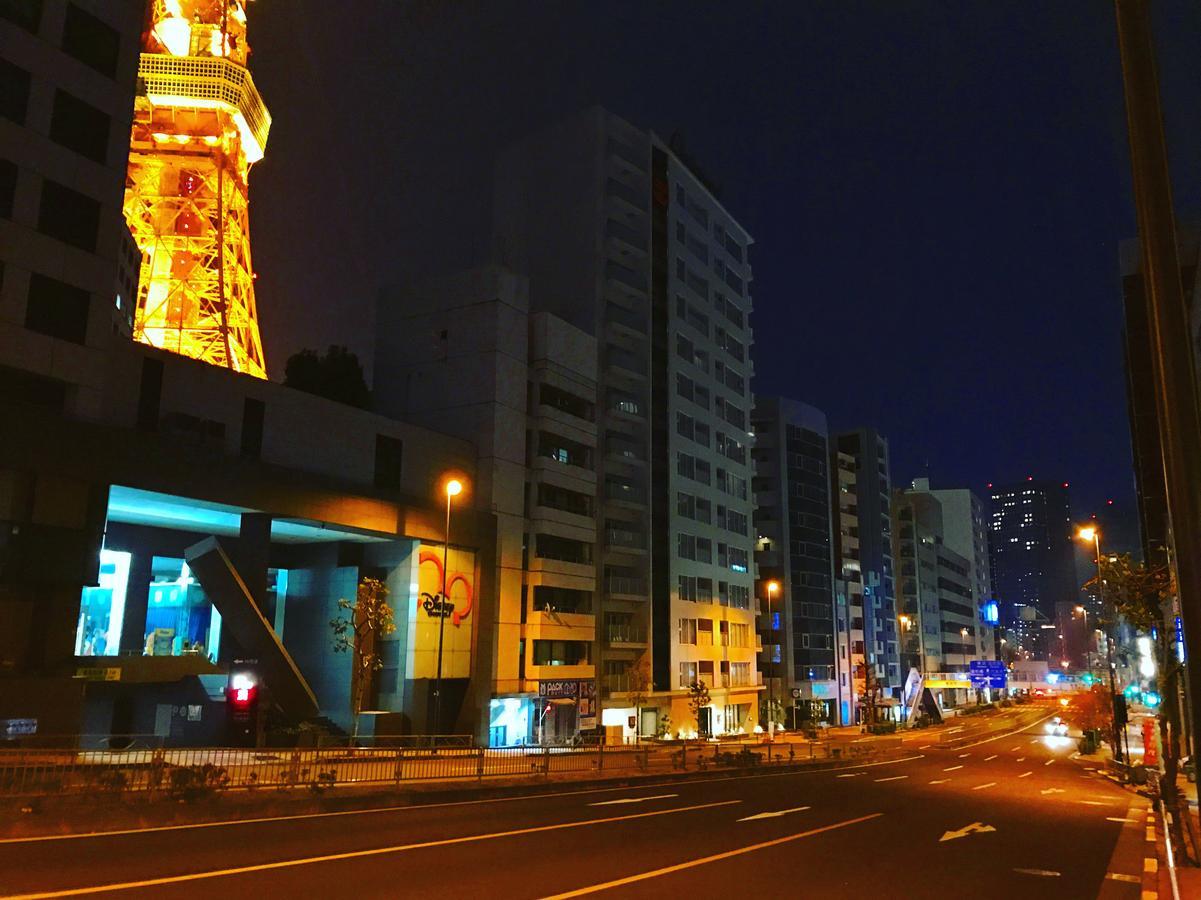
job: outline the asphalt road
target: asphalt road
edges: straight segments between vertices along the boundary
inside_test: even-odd
[[[0,894],[4,897],[112,896],[151,897],[568,897],[595,894],[614,897],[725,897],[741,894],[794,897],[876,896],[882,898],[1139,898],[1145,803],[1090,770],[1097,763],[1073,757],[1075,740],[1051,737],[1040,726],[955,750],[923,745],[902,761],[816,772],[731,776],[693,782],[587,791],[553,788],[541,796],[135,831],[101,836],[12,840],[0,843]]]

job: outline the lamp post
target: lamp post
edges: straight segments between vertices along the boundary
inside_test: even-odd
[[[1115,762],[1123,762],[1123,757],[1117,727],[1116,689],[1110,636],[1107,629],[1104,634],[1109,685],[1111,694],[1111,710],[1112,720],[1111,737]],[[1082,541],[1093,544],[1095,554],[1094,558],[1097,574],[1097,594],[1099,605],[1104,610],[1104,582],[1102,576],[1100,534],[1099,529],[1094,526],[1086,526],[1078,529],[1077,538]]]
[[[769,740],[774,737],[775,719],[773,710],[774,698],[774,683],[779,674],[772,651],[768,650],[768,655],[773,675],[768,682],[768,730]],[[779,582],[775,580],[770,580],[766,584],[768,619],[769,632],[772,637],[773,643],[769,646],[774,647],[775,633],[774,620],[772,614],[773,599],[780,586]]]
[[[463,485],[459,480],[452,478],[445,483],[446,504],[445,535],[441,581],[441,594],[438,606],[438,644],[434,693],[433,718],[431,729],[431,744],[441,722],[441,693],[444,629],[448,599],[447,594],[447,574],[452,498],[462,493]]]
[[[1091,652],[1088,646],[1092,640],[1092,635],[1089,631],[1088,626],[1088,615],[1086,607],[1082,605],[1077,605],[1074,611],[1082,614],[1083,620],[1083,628],[1085,636],[1086,670],[1092,675]]]

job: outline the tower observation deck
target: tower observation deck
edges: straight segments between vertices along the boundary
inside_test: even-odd
[[[267,377],[256,310],[249,235],[248,171],[263,155],[271,119],[247,68],[245,0],[148,0],[133,120],[124,205],[126,221],[143,255],[133,337],[147,344],[260,378]]]

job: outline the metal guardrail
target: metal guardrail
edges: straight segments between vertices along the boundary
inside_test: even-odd
[[[104,750],[0,749],[0,797],[131,794],[146,797],[194,797],[226,790],[285,790],[298,788],[319,791],[338,785],[398,785],[432,781],[483,781],[490,778],[550,778],[558,775],[679,771],[715,767],[749,768],[814,761],[864,759],[891,748],[841,741],[782,741],[777,743],[656,741],[637,745],[581,747],[451,748],[325,748],[299,749],[204,748]]]

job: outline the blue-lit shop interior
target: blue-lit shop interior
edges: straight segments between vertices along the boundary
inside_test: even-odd
[[[398,628],[380,644],[383,666],[374,679],[363,707],[373,711],[372,726],[386,721],[393,734],[422,727],[414,719],[413,680],[404,677],[412,629],[405,627],[409,607],[415,600],[418,541],[316,521],[273,517],[261,511],[115,485],[110,489],[97,585],[82,588],[75,638],[78,676],[87,680],[83,733],[100,739],[145,736],[175,744],[221,743],[226,725],[224,694],[229,668],[236,660],[255,660],[269,699],[265,729],[285,736],[303,729],[303,721],[334,730],[350,730],[351,654],[335,652],[329,621],[341,615],[338,599],[354,600],[360,579],[369,575],[387,584]]]

